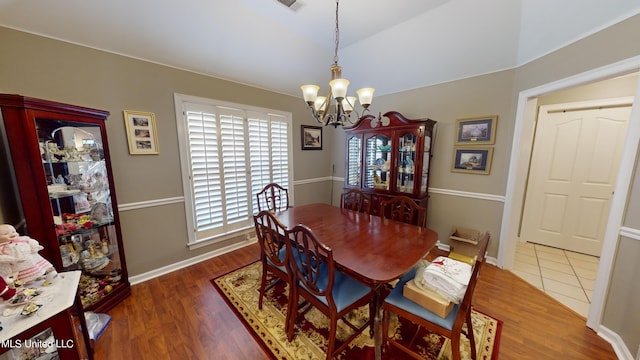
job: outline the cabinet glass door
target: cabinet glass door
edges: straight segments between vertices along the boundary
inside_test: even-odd
[[[84,307],[97,302],[121,283],[122,268],[119,254],[117,234],[112,205],[108,170],[103,149],[101,128],[98,124],[38,119],[36,123],[41,155],[48,188],[49,198],[56,231],[63,271],[82,270],[82,276],[79,290]]]
[[[393,154],[391,137],[383,134],[379,134],[366,138],[365,160],[366,170],[364,187],[374,189],[389,190],[390,180],[391,153]]]
[[[396,191],[404,193],[414,193],[414,186],[415,174],[414,174],[416,155],[416,147],[417,137],[414,132],[401,134],[399,138],[399,143],[397,151],[397,170]]]
[[[348,186],[352,186],[359,187],[361,180],[361,164],[362,140],[360,136],[350,136],[347,141],[347,164],[346,183]]]
[[[431,151],[431,131],[425,135],[424,142],[424,151],[422,159],[423,164],[422,168],[421,183],[420,193],[427,193],[428,189],[429,169],[430,165]]]

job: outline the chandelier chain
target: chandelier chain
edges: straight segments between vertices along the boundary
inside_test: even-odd
[[[336,12],[335,17],[336,19],[335,24],[336,22],[335,35],[335,45],[334,60],[334,64],[338,65],[338,58],[339,38],[339,25],[338,14],[339,0],[336,0]]]

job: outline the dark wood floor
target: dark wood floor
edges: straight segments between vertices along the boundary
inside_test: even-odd
[[[118,359],[128,360],[133,359],[211,359],[256,360],[268,358],[210,283],[210,279],[226,273],[258,259],[259,246],[255,244],[134,286],[130,297],[110,311],[112,321],[95,345],[95,360]],[[592,330],[586,327],[586,320],[508,271],[501,270],[495,266],[487,265],[482,269],[473,302],[476,309],[504,321],[499,353],[499,359],[570,359],[574,360],[617,359],[612,347]]]

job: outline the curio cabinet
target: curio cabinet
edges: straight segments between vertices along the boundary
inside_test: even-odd
[[[84,310],[99,312],[107,311],[128,296],[131,292],[127,273],[105,126],[109,112],[15,95],[0,95],[0,106],[5,132],[26,224],[25,234],[39,241],[44,248],[40,253],[52,263],[58,272],[77,270],[82,272],[78,291]]]

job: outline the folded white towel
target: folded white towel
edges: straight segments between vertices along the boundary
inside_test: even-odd
[[[469,264],[442,256],[439,256],[428,266],[424,270],[422,281],[423,285],[435,291],[453,303],[459,303],[463,298],[471,276],[472,268]]]

